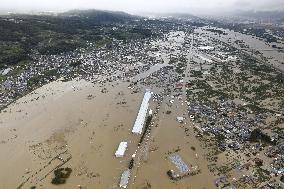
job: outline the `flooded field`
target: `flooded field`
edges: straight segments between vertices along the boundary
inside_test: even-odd
[[[137,149],[137,144],[140,137],[134,135],[130,132],[134,123],[143,94],[145,89],[141,88],[140,92],[133,94],[131,90],[127,89],[128,83],[112,83],[104,85],[94,84],[82,80],[67,82],[53,82],[37,90],[12,104],[1,116],[1,136],[3,140],[1,144],[1,167],[6,170],[1,177],[6,179],[1,184],[1,188],[15,188],[19,186],[23,188],[29,188],[35,185],[39,188],[58,188],[49,183],[53,176],[53,170],[64,162],[64,166],[72,167],[73,171],[67,183],[59,188],[73,188],[80,185],[86,188],[94,186],[102,188],[117,188],[121,174],[127,166],[131,156]],[[203,166],[202,150],[199,153],[198,143],[194,137],[186,139],[183,126],[176,122],[175,116],[184,112],[180,108],[181,104],[177,100],[176,107],[176,113],[169,117],[165,117],[166,102],[163,104],[155,121],[158,127],[153,129],[149,145],[147,161],[142,160],[132,172],[129,188],[139,188],[147,181],[154,187],[174,188],[177,183],[171,182],[166,173],[172,166],[168,158],[168,153],[179,148],[183,149],[180,153],[191,166]],[[129,145],[125,157],[121,159],[115,158],[114,153],[120,141],[127,141]],[[179,186],[191,186],[212,188],[213,182],[199,184],[190,178],[182,181]],[[210,176],[207,170],[197,178],[201,181],[204,176]],[[190,146],[196,146],[196,151],[190,150]],[[150,102],[151,107],[155,107],[156,102]],[[102,93],[102,89],[106,89],[104,93]]]
[[[279,69],[283,71],[284,69],[284,53],[274,48],[273,49],[271,45],[266,42],[254,36],[242,34],[242,33],[232,31],[227,29],[215,28],[213,29],[217,29],[222,31],[226,33],[226,35],[219,35],[215,33],[209,32],[203,29],[208,29],[208,27],[207,27],[196,30],[197,33],[204,34],[208,34],[209,36],[219,40],[223,42],[228,43],[234,47],[235,47],[249,53],[250,54],[255,54],[255,58],[256,56],[261,61],[263,57],[267,59],[269,63],[270,64]],[[261,54],[260,55],[255,52],[260,52]]]
[[[127,162],[115,158],[114,155],[115,150],[120,141],[125,140],[129,142],[127,153],[128,156],[133,153],[138,139],[129,132],[133,125],[138,109],[140,103],[138,99],[142,99],[142,93],[132,94],[127,89],[127,83],[114,83],[102,87],[83,81],[74,81],[66,83],[54,82],[44,87],[21,99],[7,109],[7,112],[1,114],[1,137],[3,140],[1,144],[1,167],[8,171],[2,172],[1,178],[5,178],[5,182],[1,182],[1,188],[15,188],[24,183],[23,188],[28,188],[34,185],[38,186],[42,185],[42,188],[56,188],[56,186],[52,186],[50,182],[54,172],[48,173],[62,162],[57,159],[49,163],[50,159],[61,153],[68,155],[72,157],[65,165],[73,168],[73,173],[64,188],[73,188],[78,185],[91,186],[95,185],[101,188],[109,188],[113,185],[117,185],[118,179],[123,167]],[[104,88],[108,89],[106,93],[100,92]]]

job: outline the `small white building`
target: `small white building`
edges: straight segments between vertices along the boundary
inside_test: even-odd
[[[127,142],[121,142],[118,147],[117,151],[115,152],[115,156],[118,157],[123,157],[127,148]]]
[[[153,114],[153,110],[151,108],[149,111],[149,115],[152,115]]]
[[[176,119],[179,123],[183,123],[185,119],[184,117],[177,117]]]
[[[12,69],[10,68],[6,68],[8,69],[5,69],[2,73],[3,76],[7,75]]]
[[[200,50],[204,50],[211,51],[215,49],[214,47],[210,46],[201,46],[197,48]]]
[[[211,63],[214,62],[210,59],[200,55],[197,56],[201,59],[201,60],[205,62]]]

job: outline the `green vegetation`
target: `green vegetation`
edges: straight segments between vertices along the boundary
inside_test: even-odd
[[[35,87],[39,84],[43,84],[47,82],[47,80],[54,80],[53,76],[54,77],[56,77],[58,74],[56,69],[51,69],[53,70],[49,70],[43,73],[45,74],[41,75],[38,75],[31,78],[27,81],[27,85],[29,89],[31,89]]]
[[[38,50],[40,54],[48,55],[51,54],[59,54],[64,52],[68,52],[80,47],[84,47],[84,42],[79,40],[68,40],[65,39],[61,40],[59,39],[54,41],[54,40],[50,43],[46,43],[40,44]]]
[[[223,165],[221,166],[216,168],[220,174],[226,174],[232,170],[232,167],[228,165]]]
[[[278,83],[278,84],[282,84],[283,86],[284,82],[284,74],[282,73],[278,73],[275,77],[274,81]]]
[[[199,169],[197,170],[188,172],[188,173],[181,175],[175,174],[173,170],[168,170],[166,173],[169,177],[171,180],[177,181],[189,176],[193,176],[201,173],[201,170]]]
[[[66,183],[67,177],[68,179],[72,171],[72,169],[67,167],[68,168],[60,168],[55,170],[54,172],[54,176],[56,176],[52,179],[51,183],[55,185],[64,184]]]
[[[202,78],[202,73],[203,72],[199,71],[192,70],[191,73],[192,78],[193,77]]]
[[[98,47],[100,47],[108,43],[113,38],[120,40],[132,40],[150,37],[152,36],[152,31],[146,28],[138,27],[134,25],[121,25],[124,23],[133,21],[136,17],[120,12],[115,12],[92,10],[88,10],[84,11],[70,11],[56,16],[40,15],[16,15],[0,16],[0,69],[6,65],[11,65],[19,63],[21,61],[30,60],[29,55],[34,52],[38,52],[45,55],[65,53],[86,46],[87,42],[91,42]]]
[[[148,116],[145,124],[145,128],[139,142],[139,146],[143,141],[145,136],[150,126],[152,120],[152,116]]]
[[[259,103],[254,102],[254,103],[246,105],[245,107],[249,108],[251,110],[256,113],[260,113],[271,112],[271,111],[265,108],[260,107],[258,104]]]
[[[215,89],[211,86],[204,80],[193,80],[192,83],[194,86],[192,89],[187,91],[187,95],[188,99],[194,99],[202,102],[205,104],[210,104],[214,103],[209,99],[214,97],[228,99],[232,99],[234,98],[233,94],[230,94],[225,91],[221,89]],[[199,91],[194,91],[197,90]]]
[[[131,39],[139,39],[149,37],[151,37],[152,33],[151,30],[147,29],[139,28],[134,28],[127,30],[125,30],[122,28],[119,29],[110,31],[110,36],[116,39],[125,41]]]
[[[280,179],[280,181],[284,183],[284,175],[282,175]]]
[[[185,70],[185,63],[183,63],[179,62],[176,66],[176,72],[179,74],[183,74]]]
[[[226,35],[228,34],[223,31],[218,29],[205,29],[208,31],[219,34],[219,35],[223,34],[221,35]]]
[[[258,183],[261,183],[266,181],[269,180],[270,176],[269,178],[270,172],[266,170],[261,168],[257,168],[255,173],[255,177],[256,177]]]
[[[272,142],[270,136],[269,136],[265,134],[258,128],[256,129],[254,129],[251,133],[249,140],[251,142],[259,142],[260,139],[263,142],[272,144]]]
[[[129,163],[129,164],[128,168],[131,169],[133,168],[134,164],[134,159],[132,158]]]
[[[171,114],[172,113],[169,109],[168,111],[167,109],[166,114]]]
[[[10,63],[12,64],[17,63],[22,60],[27,60],[28,58],[27,54],[27,50],[24,49],[22,45],[21,45],[16,42],[1,42],[0,40],[0,65],[4,63]]]
[[[226,138],[223,134],[217,134],[219,135],[215,135],[215,138],[218,143],[219,144],[224,142]]]
[[[77,62],[71,62],[70,65],[72,67],[77,67],[83,63],[79,61],[75,61]]]

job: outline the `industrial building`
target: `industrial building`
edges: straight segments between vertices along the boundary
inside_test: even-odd
[[[128,169],[126,170],[122,173],[120,182],[119,186],[122,188],[127,188],[128,183],[130,175],[130,170]]]
[[[140,109],[138,113],[137,117],[132,130],[132,133],[137,134],[141,134],[143,129],[144,124],[146,117],[149,105],[149,101],[151,97],[152,93],[148,90],[147,90],[144,96],[143,100],[141,104]]]

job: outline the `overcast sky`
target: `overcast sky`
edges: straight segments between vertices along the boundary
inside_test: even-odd
[[[223,11],[227,12],[229,11],[242,9],[245,10],[284,10],[284,0],[0,0],[0,9],[4,10],[19,11],[64,11],[72,9],[94,9],[117,10],[124,11],[132,13],[153,12],[172,12],[195,13],[193,14],[199,13],[218,12]]]

